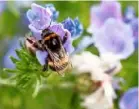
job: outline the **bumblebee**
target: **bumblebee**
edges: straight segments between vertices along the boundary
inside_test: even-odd
[[[47,28],[43,30],[41,35],[42,39],[42,40],[37,41],[36,39],[36,41],[32,41],[31,38],[27,38],[27,41],[31,43],[32,47],[33,47],[40,50],[44,51],[44,50],[48,52],[48,56],[45,61],[45,65],[43,67],[43,71],[49,70],[48,69],[48,65],[49,67],[49,68],[59,73],[60,74],[61,74],[66,70],[71,67],[71,64],[69,60],[69,56],[66,50],[64,49],[63,44],[65,44],[66,41],[68,36],[67,37],[67,32],[64,36],[62,41],[61,37],[59,35],[52,31]]]

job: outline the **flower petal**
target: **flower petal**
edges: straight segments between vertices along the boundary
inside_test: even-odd
[[[119,101],[119,105],[120,109],[138,109],[138,88],[136,87],[134,88],[129,89],[125,94],[124,92],[124,94],[121,98],[120,103]]]
[[[103,19],[105,20],[109,18],[114,18],[118,20],[119,18],[121,20],[122,19],[122,15],[121,6],[119,2],[115,1],[110,1],[112,2],[107,1],[103,1],[100,6],[101,7],[102,15],[106,15],[104,16],[100,16],[105,18]]]
[[[41,65],[45,65],[46,63],[46,61],[48,54],[46,51],[42,51],[38,50],[37,52],[36,50],[36,56],[38,60]]]
[[[71,34],[71,36],[74,36],[75,32],[76,32],[75,25],[72,19],[70,18],[68,18],[62,22],[63,25],[65,29],[69,30],[69,31]]]
[[[62,22],[63,25],[65,29],[66,29],[71,33],[71,37],[74,39],[78,38],[82,33],[83,31],[83,25],[80,23],[78,18],[76,18],[73,20],[70,18],[68,18]]]
[[[29,27],[34,34],[35,37],[40,39],[41,38],[39,34],[40,34],[40,30],[42,30],[46,28],[50,25],[51,20],[51,16],[52,14],[50,10],[51,9],[47,9],[41,6],[34,3],[31,5],[32,9],[28,10],[27,14],[28,20],[29,18],[30,23]]]
[[[33,38],[34,36],[37,40],[41,40],[41,35],[42,31],[41,30],[37,30],[35,27],[30,24],[29,27],[33,34]]]
[[[79,37],[83,32],[83,26],[80,22],[77,16],[74,20],[74,22],[76,30],[75,36],[77,37],[78,36]]]
[[[125,11],[124,16],[124,20],[127,24],[128,23],[135,18],[135,12],[134,7],[130,6],[128,6]]]
[[[74,51],[74,47],[72,45],[72,41],[70,35],[70,34],[67,30],[66,33],[67,31],[67,36],[68,38],[64,45],[63,45],[67,53],[68,52],[70,54]]]
[[[61,38],[62,40],[63,38],[64,37],[66,33],[65,29],[64,29],[62,24],[60,23],[58,24],[54,24],[49,27],[49,29],[58,34]]]
[[[99,30],[100,31],[95,32],[94,35],[94,41],[95,45],[98,49],[100,53],[100,54],[110,52],[116,55],[121,59],[125,59],[129,57],[134,51],[134,46],[133,42],[134,43],[132,31],[130,27],[121,21],[117,21],[116,19],[113,19],[111,18],[107,20],[104,24]]]
[[[99,5],[93,6],[91,9],[91,14],[90,12],[91,16],[91,24],[89,28],[88,27],[88,32],[92,33],[94,32],[105,23],[106,20],[110,18],[113,18],[117,20],[122,20],[122,15],[121,6],[119,2],[115,1],[102,1]]]
[[[52,18],[54,22],[57,18],[58,18],[59,14],[58,10],[57,12],[53,4],[48,4],[45,6],[47,10],[47,8],[50,9],[50,10],[52,14]]]
[[[42,15],[48,16],[46,17],[51,17],[52,14],[50,10],[48,8],[47,10],[43,7],[34,3],[31,5],[32,11],[33,11],[37,14],[39,14],[37,15],[41,17],[40,18],[44,16]]]

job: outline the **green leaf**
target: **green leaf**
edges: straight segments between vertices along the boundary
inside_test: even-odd
[[[138,56],[138,52],[136,50],[135,53],[130,57],[126,60],[125,59],[122,63],[123,67],[122,71],[118,74],[118,76],[123,77],[125,81],[125,84],[123,84],[123,90],[126,90],[130,88],[131,87],[139,86],[138,85],[138,59],[137,61]]]
[[[72,96],[71,102],[70,109],[81,109],[81,104],[80,106],[81,101],[80,94],[78,92],[74,92]]]
[[[14,64],[19,61],[17,60],[19,59],[17,59],[12,56],[10,56],[10,58]]]
[[[17,73],[18,72],[17,69],[12,69],[4,68],[3,71],[6,72],[13,73]]]

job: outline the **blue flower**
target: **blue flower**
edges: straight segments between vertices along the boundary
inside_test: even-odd
[[[120,21],[116,21],[118,20],[112,18],[108,19],[100,29],[94,33],[94,44],[98,49],[98,50],[100,53],[100,55],[104,53],[110,53],[108,52],[115,54],[113,55],[117,55],[119,58],[120,59],[125,59],[129,57],[131,55],[132,55],[135,49],[134,46],[134,41],[133,37],[132,30],[128,24],[127,26],[124,22]]]
[[[135,42],[134,40],[135,47],[138,47],[138,18],[136,17],[134,7],[130,6],[128,6],[125,11],[124,18],[124,22],[130,25],[132,29],[133,33],[133,38],[134,36]]]
[[[128,6],[125,11],[124,16],[124,20],[127,24],[128,23],[134,19],[135,19],[136,15],[135,17],[135,12],[134,7],[130,6]]]
[[[48,4],[44,7],[49,8],[52,13],[52,17],[53,21],[57,20],[58,16],[59,16],[59,12],[57,11],[56,10],[53,4]]]
[[[83,30],[83,26],[80,22],[78,18],[76,18],[73,20],[70,18],[68,18],[62,22],[63,25],[65,29],[69,30],[73,39],[76,39],[77,38],[82,34]]]
[[[119,108],[122,109],[138,109],[138,87],[135,87],[128,90],[128,91],[124,93],[124,94],[121,98],[119,104]]]
[[[65,43],[63,44],[63,48],[64,47],[66,52],[69,54],[73,51],[72,40],[71,41],[71,36],[70,32],[66,29],[65,29],[61,23],[53,22],[52,17],[53,13],[52,12],[52,7],[50,8],[45,8],[39,5],[33,3],[32,6],[31,4],[32,9],[28,10],[27,15],[28,18],[30,23],[29,26],[30,29],[33,34],[33,36],[34,36],[36,40],[41,40],[42,38],[41,36],[42,30],[47,28],[52,31],[56,33],[56,34],[60,36],[60,37],[62,41],[66,33],[67,35],[67,39]],[[45,61],[48,55],[47,51],[43,51],[43,52],[39,50],[36,51],[36,56],[41,65],[44,65],[44,61]],[[51,22],[51,26],[50,24]]]

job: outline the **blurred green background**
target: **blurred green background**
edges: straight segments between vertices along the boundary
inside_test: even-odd
[[[55,87],[48,90],[42,90],[39,94],[35,99],[31,97],[31,91],[25,93],[21,92],[18,88],[6,85],[0,85],[0,109],[81,109],[79,105],[79,97],[77,93],[74,93],[72,88],[61,88]],[[20,36],[24,37],[25,34],[29,31],[28,26],[24,24],[23,17],[24,17],[26,12],[30,7],[21,7],[20,9],[16,8],[14,1],[10,2],[7,2],[6,8],[3,13],[0,14],[0,41],[1,45],[0,48],[1,70],[2,68],[2,59],[8,49],[8,44],[12,38],[16,36]],[[89,34],[86,32],[86,28],[90,25],[90,6],[95,5],[100,2],[94,1],[42,1],[33,1],[39,4],[43,4],[52,3],[60,13],[59,16],[58,21],[62,21],[68,17],[74,18],[78,16],[84,27],[84,35]],[[122,76],[125,80],[125,84],[122,84],[122,91],[118,92],[119,96],[126,90],[130,87],[138,86],[138,51],[136,50],[134,54],[126,60],[122,61],[123,67],[122,71],[117,75]],[[134,7],[136,11],[136,15],[138,16],[138,2],[136,1],[120,1],[122,8],[123,13],[124,9],[129,5]],[[89,47],[89,48],[85,49],[90,51],[93,53],[98,54],[97,50],[94,48]],[[79,39],[73,43],[75,44],[78,43],[80,39]],[[72,101],[70,100],[74,99],[75,97],[78,101]],[[21,4],[22,6],[22,1]],[[2,70],[1,73],[2,75]]]

